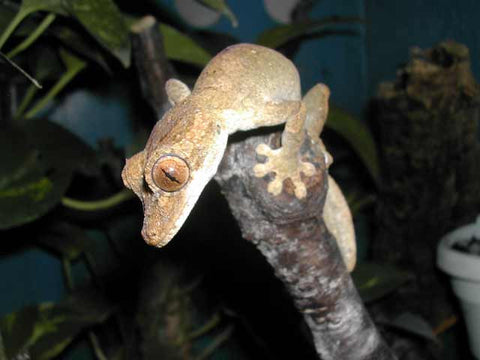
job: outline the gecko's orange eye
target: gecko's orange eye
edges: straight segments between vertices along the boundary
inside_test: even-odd
[[[162,190],[168,192],[174,192],[180,190],[187,182],[189,178],[190,172],[188,165],[182,158],[174,155],[165,155],[158,160],[153,167],[152,172],[152,177],[156,185]]]

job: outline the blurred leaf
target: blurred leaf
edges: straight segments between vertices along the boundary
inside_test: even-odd
[[[10,51],[7,55],[9,58],[13,58],[30,47],[49,27],[55,20],[57,15],[53,13],[50,13],[43,18],[43,19],[27,37]]]
[[[345,189],[344,194],[349,206],[353,216],[356,214],[365,207],[373,205],[376,201],[376,195],[372,193],[366,191],[359,188],[352,188],[348,187],[350,188]]]
[[[267,30],[260,34],[257,40],[257,44],[273,48],[277,48],[298,37],[312,34],[324,31],[329,26],[337,24],[345,24],[361,22],[361,19],[356,17],[345,17],[331,16],[333,17],[328,17],[321,20],[299,23],[278,26]]]
[[[388,294],[393,292],[411,278],[411,275],[392,266],[383,265],[372,263],[359,263],[351,274],[358,291],[364,302],[370,302],[381,298]]]
[[[235,15],[227,4],[225,0],[196,0],[198,1],[204,5],[222,14],[227,17],[230,21],[233,27],[237,27],[238,25],[238,21]]]
[[[55,37],[61,41],[63,45],[90,60],[95,62],[108,72],[110,72],[110,69],[107,63],[98,48],[92,45],[92,43],[70,28],[65,26],[53,26],[49,34]]]
[[[228,47],[241,42],[239,39],[230,34],[218,32],[207,30],[200,30],[195,32],[193,39],[198,44],[210,54],[216,54]]]
[[[26,12],[30,13],[42,10],[43,11],[47,11],[52,12],[63,15],[67,15],[63,2],[63,0],[23,0],[19,12]]]
[[[0,154],[7,154],[7,156],[3,155],[0,164],[0,189],[5,188],[9,183],[14,181],[18,178],[22,177],[25,171],[24,168],[30,166],[30,163],[33,163],[36,156],[35,149],[31,148],[25,141],[25,135],[21,129],[12,128],[10,129],[3,129],[0,132]]]
[[[76,293],[58,304],[46,303],[35,306],[29,306],[3,317],[0,321],[0,328],[7,357],[11,359],[15,357],[20,353],[28,353],[30,359],[43,360],[51,359],[61,353],[82,330],[91,326],[105,321],[113,311],[113,306],[102,296],[96,291],[85,291]]]
[[[53,37],[61,41],[64,46],[74,51],[88,59],[95,62],[101,66],[107,71],[110,71],[109,67],[98,48],[82,34],[75,31],[70,27],[54,23],[46,31],[46,35]],[[15,35],[21,37],[26,37],[34,31],[37,25],[37,23],[30,19],[26,19],[20,24],[15,32]],[[0,29],[5,28],[14,16],[15,12],[10,7],[0,4]],[[62,67],[53,66],[51,64],[50,68],[57,68],[57,73]],[[43,46],[38,50],[48,49],[44,46]],[[37,59],[36,54],[32,58]],[[41,77],[37,74],[34,74],[39,78]],[[31,55],[32,48],[30,52]]]
[[[34,220],[43,215],[58,203],[65,192],[70,182],[73,170],[82,165],[84,161],[90,161],[93,157],[93,151],[74,135],[56,124],[43,120],[37,120],[33,122],[29,122],[25,128],[19,129],[5,129],[0,134],[0,229],[11,228]]]
[[[79,70],[85,68],[86,64],[83,60],[76,56],[72,53],[64,49],[60,48],[59,53],[60,57],[62,60],[67,70],[67,72],[71,72],[71,71],[75,72]]]
[[[327,127],[335,131],[347,141],[366,167],[377,186],[380,180],[380,170],[379,159],[375,142],[373,136],[370,131],[361,120],[351,115],[345,111],[336,107],[331,106],[326,124]]]
[[[8,25],[16,15],[16,11],[10,6],[8,6],[2,3],[0,3],[0,29],[6,29]]]
[[[0,29],[6,29],[9,24],[15,17],[18,13],[18,8],[17,10],[14,6],[10,6],[0,3]],[[38,21],[35,21],[33,18],[23,19],[21,24],[19,24],[16,30],[15,35],[19,36],[24,37],[28,36],[31,32],[33,32],[38,24]]]
[[[82,70],[87,66],[87,63],[72,53],[63,48],[60,48],[59,55],[66,68],[66,70],[56,82],[44,96],[23,116],[27,119],[34,117],[41,110],[56,96],[57,96],[60,91]]]
[[[431,341],[437,341],[437,337],[435,335],[434,330],[426,320],[419,315],[414,314],[409,312],[404,312],[399,315],[391,322],[386,324],[390,326],[407,332],[421,337]]]
[[[2,27],[3,31],[0,35],[0,48],[1,48],[17,27],[28,15],[37,11],[48,11],[59,14],[67,15],[64,7],[63,0],[23,0],[21,5],[18,11],[5,27]]]
[[[194,42],[192,39],[173,28],[168,25],[162,23],[160,26],[160,30],[163,36],[164,44],[167,57],[171,59],[184,62],[202,66],[205,66],[212,57],[208,52]]]
[[[60,222],[52,224],[44,233],[39,234],[38,242],[42,245],[52,250],[68,260],[74,260],[85,251],[91,249],[93,245],[91,240],[82,228],[66,222]]]
[[[64,67],[60,60],[58,55],[53,50],[53,49],[47,46],[41,46],[30,49],[28,59],[31,63],[30,68],[34,69],[33,71],[35,78],[42,82],[49,80],[57,80],[62,74]],[[27,90],[23,96],[21,101],[14,116],[15,119],[20,119],[39,91],[37,87],[32,85]]]
[[[42,46],[31,50],[30,54],[32,63],[31,68],[33,68],[34,73],[35,77],[41,81],[50,80],[55,80],[59,78],[62,74],[64,70],[61,60],[56,52],[50,47]]]
[[[115,4],[112,0],[64,0],[68,5],[68,10],[87,30],[97,41],[119,59],[124,67],[130,66],[131,50],[128,25],[125,22],[123,16]]]

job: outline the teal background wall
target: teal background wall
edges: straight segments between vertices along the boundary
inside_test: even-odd
[[[373,95],[379,82],[393,78],[398,65],[406,61],[409,49],[413,46],[427,48],[438,42],[449,39],[465,44],[469,47],[472,61],[472,68],[477,80],[480,79],[480,29],[478,25],[480,10],[480,2],[476,0],[460,0],[456,1],[442,0],[417,0],[399,1],[365,0],[366,24],[366,43],[368,95]]]
[[[352,35],[338,35],[305,41],[294,60],[300,70],[304,91],[318,82],[325,82],[332,89],[332,102],[357,115],[362,116],[369,98],[374,95],[379,82],[394,78],[397,66],[408,59],[408,49],[413,46],[428,47],[444,39],[452,39],[466,44],[471,49],[473,73],[480,79],[480,28],[477,23],[480,12],[480,0],[412,0],[396,1],[374,0],[324,0],[318,2],[311,13],[314,20],[329,15],[358,16],[365,20],[364,25],[349,25],[356,33]],[[8,256],[0,255],[0,315],[14,311],[30,303],[59,300],[64,292],[60,261],[56,258],[39,250],[27,250]],[[98,139],[111,135],[118,146],[126,146],[131,140],[131,126],[129,119],[132,109],[128,102],[128,91],[123,83],[113,89],[106,98],[78,92],[68,97],[54,112],[54,118],[95,146]],[[275,25],[258,0],[228,1],[239,20],[239,28],[233,28],[227,19],[223,18],[208,30],[230,33],[242,42],[253,42],[260,32]],[[175,13],[173,0],[158,0]]]

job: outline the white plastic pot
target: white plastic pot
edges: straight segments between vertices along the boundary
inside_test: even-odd
[[[461,227],[454,231],[449,233],[442,238],[437,249],[437,261],[438,267],[451,276],[451,282],[454,292],[459,299],[463,311],[470,342],[471,351],[477,359],[480,359],[480,256],[466,253],[452,249],[452,245],[461,240],[465,241],[473,237],[480,238],[480,215],[475,223]]]

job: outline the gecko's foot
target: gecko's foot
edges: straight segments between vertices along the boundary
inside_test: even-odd
[[[315,167],[311,163],[302,161],[299,157],[298,152],[286,151],[284,147],[277,149],[271,149],[267,144],[259,144],[256,149],[257,154],[262,155],[267,157],[267,161],[254,166],[253,170],[256,177],[263,177],[270,173],[274,173],[275,177],[268,185],[268,191],[275,196],[281,193],[283,186],[283,181],[288,178],[293,182],[295,196],[299,199],[305,198],[307,192],[306,187],[301,178],[301,172],[306,176],[312,176],[315,172]]]

